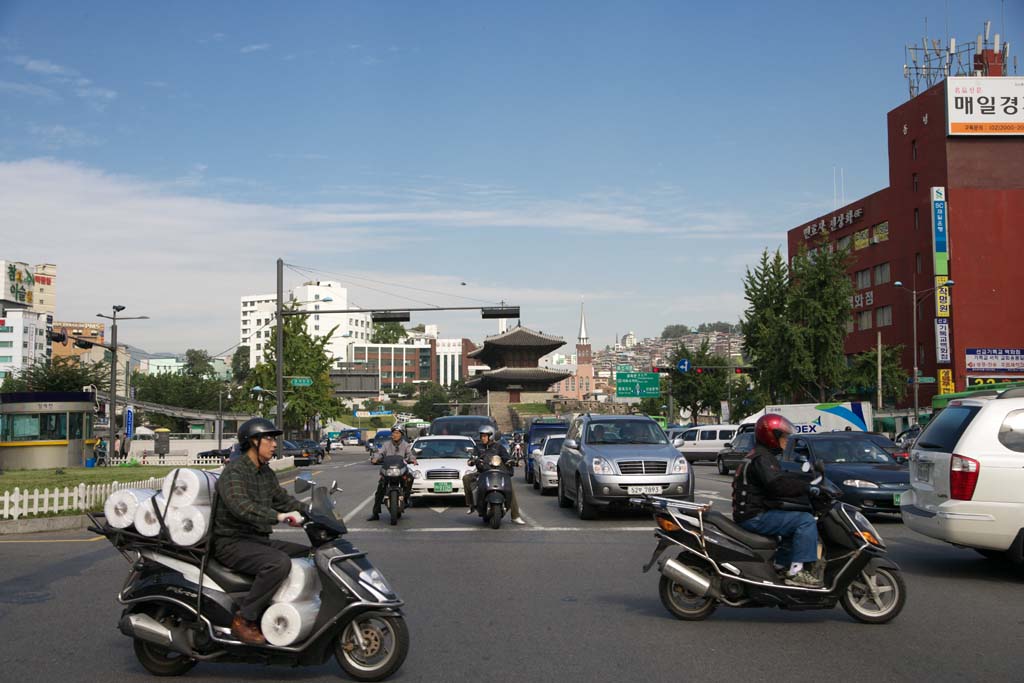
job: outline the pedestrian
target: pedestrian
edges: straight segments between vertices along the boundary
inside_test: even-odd
[[[113,444],[113,448],[111,454],[113,456],[121,456],[122,435],[119,431],[116,436]]]

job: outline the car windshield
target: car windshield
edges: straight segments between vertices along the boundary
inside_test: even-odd
[[[552,437],[547,439],[543,455],[559,455],[565,437]]]
[[[895,461],[886,451],[870,440],[866,439],[819,439],[814,446],[814,455],[826,463],[894,463]]]
[[[467,457],[467,453],[465,449],[474,445],[472,443],[463,439],[433,439],[429,440],[418,440],[412,446],[417,450],[416,455],[417,459],[446,458],[463,458]]]
[[[490,425],[490,421],[469,419],[461,420],[456,419],[448,420],[438,420],[431,428],[431,435],[442,435],[465,436],[472,438],[477,438],[481,427],[485,425]]]
[[[594,421],[589,424],[586,435],[586,443],[591,444],[667,444],[666,436],[658,424],[649,420],[616,420],[614,421]]]

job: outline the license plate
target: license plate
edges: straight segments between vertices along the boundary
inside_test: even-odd
[[[452,493],[452,482],[438,482],[433,484],[433,493]]]
[[[893,493],[893,504],[898,507],[900,504],[901,497],[901,493]]]
[[[917,481],[930,482],[930,477],[933,465],[934,463],[918,462],[915,471],[915,478]]]
[[[653,494],[659,494],[663,491],[661,486],[629,486],[626,492],[630,495]]]

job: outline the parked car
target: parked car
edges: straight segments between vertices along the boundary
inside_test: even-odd
[[[821,461],[825,464],[827,477],[843,491],[842,501],[859,507],[866,512],[887,512],[898,513],[900,509],[900,498],[910,487],[908,467],[898,462],[866,432],[843,432],[799,435],[789,438],[781,459],[782,469],[792,472],[800,472],[803,463]]]
[[[226,464],[229,462],[232,452],[232,448],[238,449],[237,443],[235,446],[227,448],[215,449],[199,452],[196,455],[197,460],[203,460],[207,459],[212,460],[216,460],[222,464]]]
[[[970,547],[987,557],[1009,558],[1017,563],[1024,563],[1024,389],[1010,389],[993,396],[953,400],[925,426],[911,449],[910,464],[911,490],[902,499],[901,512],[904,521],[913,531],[960,546]]]
[[[725,446],[718,454],[716,459],[716,463],[719,474],[726,475],[733,471],[740,463],[753,449],[755,445],[754,431],[748,430],[734,436],[731,442],[728,442]]]
[[[909,428],[899,433],[895,439],[896,444],[903,448],[908,449],[912,446],[913,442],[920,434],[922,429],[920,425],[914,425]]]
[[[524,437],[525,443],[524,447],[527,455],[540,448],[545,437],[554,434],[560,434],[564,436],[569,426],[565,420],[554,420],[549,419],[535,419],[531,424]],[[532,458],[528,457],[524,467],[524,476],[527,483],[534,483],[534,470]]]
[[[559,506],[564,507],[574,506],[580,519],[593,519],[601,508],[628,505],[629,497],[649,494],[693,500],[694,480],[691,467],[685,458],[676,451],[657,422],[646,416],[593,415],[588,413],[573,419],[563,443],[557,465]]]
[[[737,425],[700,425],[683,431],[681,438],[682,444],[677,450],[691,462],[702,461],[716,461],[718,454],[733,438],[738,427]]]
[[[469,455],[475,444],[472,438],[461,436],[423,436],[413,442],[412,447],[418,463],[409,466],[413,479],[412,499],[452,496],[463,496],[462,476],[474,469],[467,464]]]
[[[430,427],[430,436],[465,436],[477,440],[480,427],[486,424],[493,427],[500,439],[500,431],[494,419],[487,416],[444,416],[432,420]]]
[[[293,457],[296,466],[308,466],[317,463],[317,452],[296,442],[288,440],[284,440],[281,447],[278,452],[281,457]]]
[[[529,459],[532,463],[533,472],[532,483],[534,489],[540,491],[541,495],[556,488],[558,483],[557,465],[562,445],[567,435],[563,434],[552,434],[545,436],[537,448],[531,451]]]

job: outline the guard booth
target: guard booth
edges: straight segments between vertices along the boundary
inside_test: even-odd
[[[84,466],[86,458],[91,458],[94,443],[92,420],[95,408],[95,395],[90,392],[10,392],[0,394],[0,469],[37,469]]]

